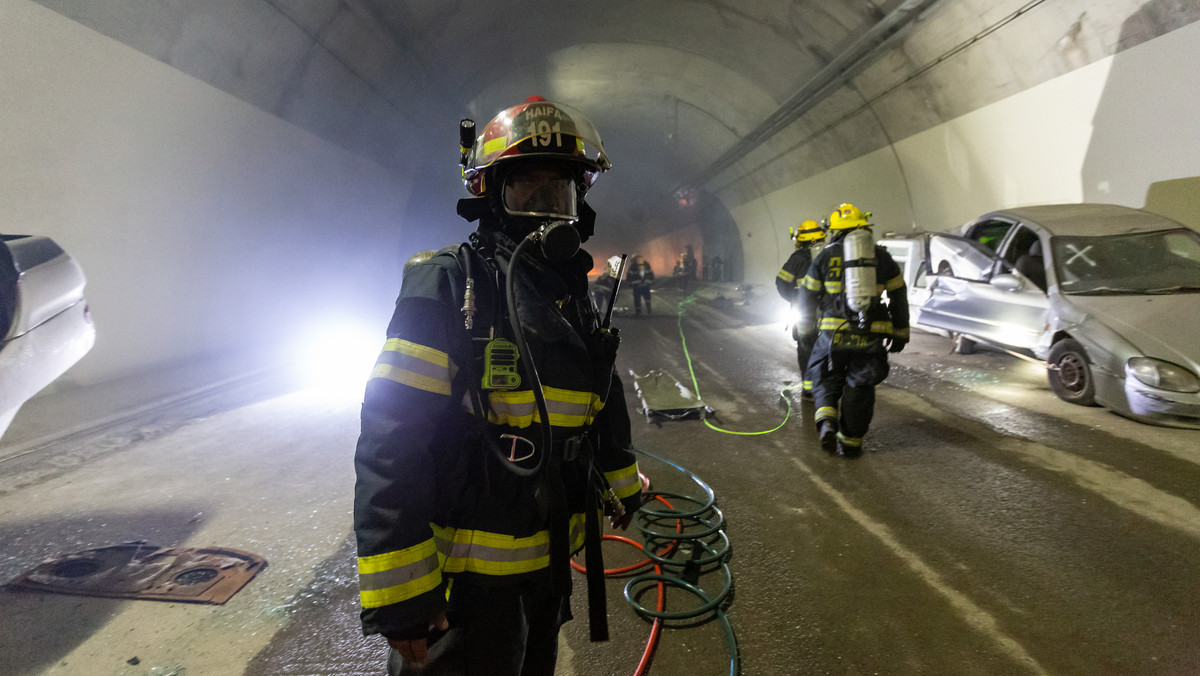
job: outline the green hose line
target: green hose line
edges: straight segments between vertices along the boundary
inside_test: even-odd
[[[697,626],[713,619],[718,620],[726,640],[730,663],[730,676],[737,676],[740,670],[739,652],[733,628],[723,609],[733,587],[732,574],[727,563],[730,553],[730,543],[724,531],[724,515],[715,505],[715,494],[709,485],[687,469],[654,454],[635,448],[635,452],[661,462],[688,476],[705,493],[702,499],[676,493],[648,490],[643,493],[644,504],[637,514],[637,527],[644,536],[644,551],[655,563],[655,573],[640,575],[629,580],[624,589],[625,599],[641,617],[658,621],[673,622],[672,629]],[[639,598],[652,588],[662,584],[690,593],[700,601],[700,606],[685,611],[669,612],[652,609],[641,604]],[[699,587],[696,582],[701,575],[720,570],[724,582],[717,592],[711,593]],[[650,508],[655,500],[670,505],[669,509]],[[663,553],[683,554],[683,558],[666,558]],[[666,530],[662,524],[667,521],[673,522],[672,530]],[[671,500],[689,504],[677,509]],[[698,525],[699,530],[683,525],[684,521]]]
[[[697,295],[692,294],[678,304],[677,309],[677,323],[683,349],[689,372],[697,398],[701,398],[695,373],[683,330],[682,319],[687,305],[694,303]],[[792,407],[786,393],[796,388],[796,385],[789,385],[781,390],[779,395],[788,408],[783,421],[773,429],[751,432],[742,432],[723,429],[714,425],[706,419],[703,420],[704,424],[712,430],[728,434],[750,436],[768,434],[776,431],[782,428],[790,418]]]

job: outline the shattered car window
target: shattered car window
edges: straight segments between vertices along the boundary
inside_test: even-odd
[[[1061,292],[1068,294],[1162,294],[1200,291],[1200,234],[1183,228],[1174,230],[1095,237],[1054,237],[1051,241],[1055,267]]]

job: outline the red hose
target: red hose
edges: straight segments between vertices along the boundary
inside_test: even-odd
[[[651,632],[641,659],[633,676],[644,676],[648,669],[662,631],[662,618],[657,618],[653,621]],[[649,557],[641,561],[624,567],[604,570],[605,577],[625,574],[653,564],[656,575],[662,575],[662,568]],[[604,534],[601,539],[618,541],[635,547],[644,551],[644,546],[633,539],[613,534]],[[660,581],[657,585],[657,612],[663,612],[665,608],[665,584]],[[570,563],[573,569],[584,574],[587,568],[572,559]],[[659,556],[669,555],[679,541],[672,541]],[[669,509],[673,509],[673,505],[661,496],[654,496],[655,499],[663,503]],[[640,475],[644,489],[648,489],[649,481],[644,475]],[[682,532],[682,520],[676,519],[676,532]]]

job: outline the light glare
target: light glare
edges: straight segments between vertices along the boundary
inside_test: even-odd
[[[302,373],[303,383],[306,387],[317,388],[339,398],[360,397],[384,341],[378,331],[348,324],[339,324],[311,332],[299,353],[298,372]]]

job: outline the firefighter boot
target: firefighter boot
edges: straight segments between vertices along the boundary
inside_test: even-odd
[[[861,456],[863,452],[860,439],[855,443],[839,435],[836,444],[837,455],[847,458],[856,458]]]
[[[817,430],[821,449],[832,454],[837,450],[838,444],[838,433],[836,420],[828,419],[824,419],[817,422]]]

